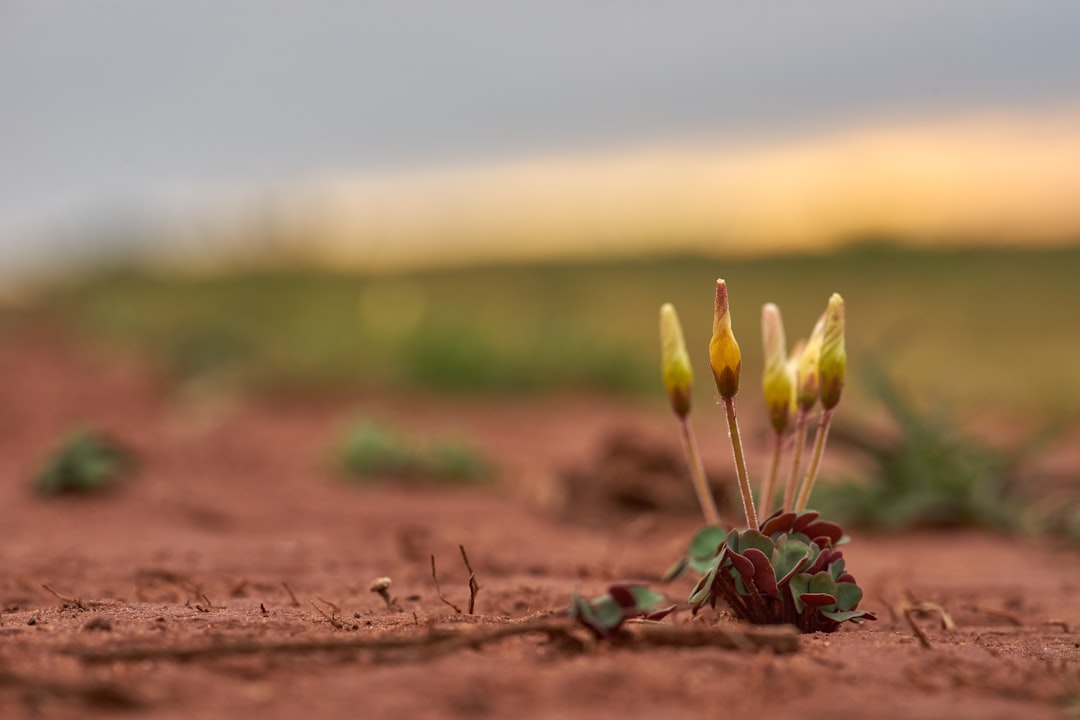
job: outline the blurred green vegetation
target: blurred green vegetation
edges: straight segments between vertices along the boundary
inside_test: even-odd
[[[1043,444],[1044,438],[1035,435],[1011,450],[995,447],[968,436],[941,414],[921,411],[883,374],[871,371],[869,383],[897,429],[897,438],[885,439],[863,429],[840,427],[832,435],[832,445],[844,444],[865,454],[876,468],[868,478],[821,484],[811,505],[828,517],[849,526],[894,531],[919,528],[981,527],[998,530],[1017,530],[1021,519],[1018,509],[1030,499],[1022,495],[1016,469]]]
[[[116,486],[120,480],[131,474],[134,466],[134,458],[131,452],[109,436],[89,430],[77,430],[69,434],[63,441],[45,460],[34,481],[37,491],[43,495],[78,494],[96,493]]]
[[[581,388],[659,394],[656,312],[665,300],[676,303],[697,370],[699,403],[712,401],[706,364],[715,277],[726,277],[731,293],[734,328],[744,351],[744,387],[755,388],[760,379],[760,306],[774,300],[783,311],[789,342],[808,333],[832,290],[842,292],[847,302],[850,367],[876,362],[905,388],[936,401],[1065,412],[1075,410],[1080,396],[1080,334],[1075,331],[1080,303],[1080,249],[993,249],[930,251],[871,242],[831,254],[727,260],[687,257],[442,269],[387,276],[290,269],[198,276],[119,270],[95,273],[52,292],[48,305],[70,324],[96,339],[141,351],[179,380],[216,374],[246,385],[336,389],[342,386],[419,387],[443,391],[513,392]],[[867,394],[855,382],[848,392],[856,401]]]
[[[347,431],[339,448],[339,464],[349,475],[360,480],[393,479],[438,481],[452,483],[475,483],[491,477],[494,464],[475,447],[461,440],[445,439],[436,441],[407,438],[392,429],[368,419],[355,422]]]

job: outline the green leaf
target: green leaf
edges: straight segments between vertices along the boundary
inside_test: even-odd
[[[810,546],[797,540],[792,540],[785,536],[779,537],[772,555],[771,562],[779,585],[783,585],[788,577],[812,563]]]
[[[788,583],[797,612],[802,613],[805,609],[805,605],[800,598],[809,591],[809,587],[811,576],[803,573],[793,574]]]
[[[717,555],[720,545],[725,542],[728,535],[723,528],[716,526],[706,526],[699,529],[691,541],[688,552],[687,559],[689,566],[697,572],[704,572],[707,568],[710,561]]]
[[[624,615],[623,608],[614,600],[610,594],[606,594],[589,602],[590,608],[599,625],[609,632],[620,626],[624,619]]]
[[[682,576],[690,567],[690,562],[688,558],[684,557],[677,561],[665,571],[661,578],[661,582],[668,583]]]
[[[739,538],[737,550],[743,555],[748,548],[756,548],[766,555],[766,557],[771,557],[775,544],[772,539],[756,530],[750,529],[742,533]]]
[[[876,619],[873,614],[867,612],[862,610],[835,611],[821,610],[822,615],[837,622],[854,621],[858,622],[869,619],[871,620]]]
[[[854,583],[844,582],[836,583],[837,601],[837,606],[840,611],[846,611],[853,610],[858,604],[862,600],[863,592],[859,586]]]
[[[662,594],[642,585],[631,585],[626,587],[634,598],[636,609],[643,613],[646,613],[656,606],[666,601],[666,597]]]
[[[813,575],[809,584],[808,592],[813,593],[821,593],[836,596],[837,592],[837,587],[831,576],[828,572],[820,572]]]

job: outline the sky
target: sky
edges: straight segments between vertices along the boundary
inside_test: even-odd
[[[358,2],[322,0],[0,0],[0,266],[100,247],[117,226],[191,223],[223,206],[246,207],[256,215],[270,205],[309,217],[324,211],[335,218],[337,242],[359,247],[381,227],[385,242],[461,242],[464,227],[477,237],[506,229],[479,217],[486,197],[512,186],[517,197],[574,177],[573,196],[599,189],[615,214],[662,189],[606,190],[621,177],[698,177],[728,188],[712,174],[732,156],[759,170],[781,151],[794,162],[819,148],[854,148],[876,133],[880,147],[902,148],[921,137],[927,156],[965,136],[964,122],[999,130],[985,135],[990,151],[1005,142],[1022,157],[1025,138],[1043,159],[1080,149],[1072,120],[1080,116],[1080,3],[1063,0],[914,0],[891,4],[849,0],[748,2],[647,2],[643,0]],[[467,217],[452,240],[433,240],[431,230],[450,217]],[[420,232],[403,230],[420,201],[436,209]],[[538,206],[518,199],[518,213],[549,215],[569,199]],[[1061,182],[1060,167],[1031,175],[1035,183]],[[1016,157],[1006,154],[992,170],[1011,167]],[[164,242],[162,233],[147,233],[147,242]],[[616,237],[626,221],[605,226]],[[828,162],[813,172],[840,172]],[[760,229],[762,243],[777,232]]]

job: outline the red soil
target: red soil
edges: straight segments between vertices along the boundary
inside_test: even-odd
[[[157,387],[139,368],[41,334],[5,338],[0,354],[0,717],[104,717],[129,708],[147,718],[448,717],[702,717],[1051,718],[1080,707],[1080,553],[974,531],[881,538],[857,533],[845,553],[880,621],[826,635],[802,636],[795,654],[690,648],[569,647],[529,635],[431,658],[416,648],[395,652],[267,651],[238,656],[124,659],[94,663],[76,656],[91,650],[205,647],[235,642],[429,636],[433,627],[474,630],[547,614],[566,606],[573,590],[599,595],[612,580],[655,579],[681,551],[697,524],[694,516],[654,513],[631,519],[600,504],[565,515],[559,469],[588,459],[610,428],[628,426],[666,438],[673,431],[660,407],[593,399],[489,400],[378,396],[331,400],[273,399],[208,403]],[[337,475],[328,457],[348,418],[368,415],[420,434],[450,427],[481,444],[501,465],[499,485],[476,488],[358,486]],[[60,436],[78,422],[108,431],[133,446],[142,464],[135,480],[101,497],[44,499],[32,493],[29,477]],[[474,616],[458,614],[435,596],[429,556],[435,554],[446,599],[464,609],[469,592],[457,545],[465,545],[481,587]],[[916,619],[931,643],[925,649],[896,610],[912,599],[940,604],[958,625],[945,631],[933,615]],[[367,587],[378,576],[390,576],[400,610],[390,610]],[[723,617],[711,612],[696,620],[681,611],[663,623],[709,627]],[[664,588],[673,600],[685,600],[691,580]],[[709,464],[728,463],[722,447],[710,450]],[[721,433],[719,424],[700,426],[698,434]]]

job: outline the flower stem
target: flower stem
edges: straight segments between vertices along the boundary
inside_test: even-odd
[[[729,434],[737,471],[744,512],[748,528],[756,530],[759,528],[747,471],[736,414],[735,397],[723,397],[727,417]]]
[[[808,470],[799,494],[798,501],[795,510],[799,513],[806,508],[817,476],[827,439],[833,413],[833,409],[827,409],[822,412],[818,428],[816,432],[813,452]]]
[[[760,518],[768,518],[771,513],[771,509],[782,452],[783,435],[780,431],[773,433],[774,445],[770,465],[759,499],[760,513]]]
[[[796,416],[796,421],[792,465],[785,489],[782,508],[783,513],[793,509],[794,505],[798,474],[806,441],[808,421],[808,412],[800,408]]]
[[[694,487],[707,525],[720,525],[719,516],[710,487],[707,482],[703,465],[694,434],[687,417],[681,417],[680,425],[684,451]]]

